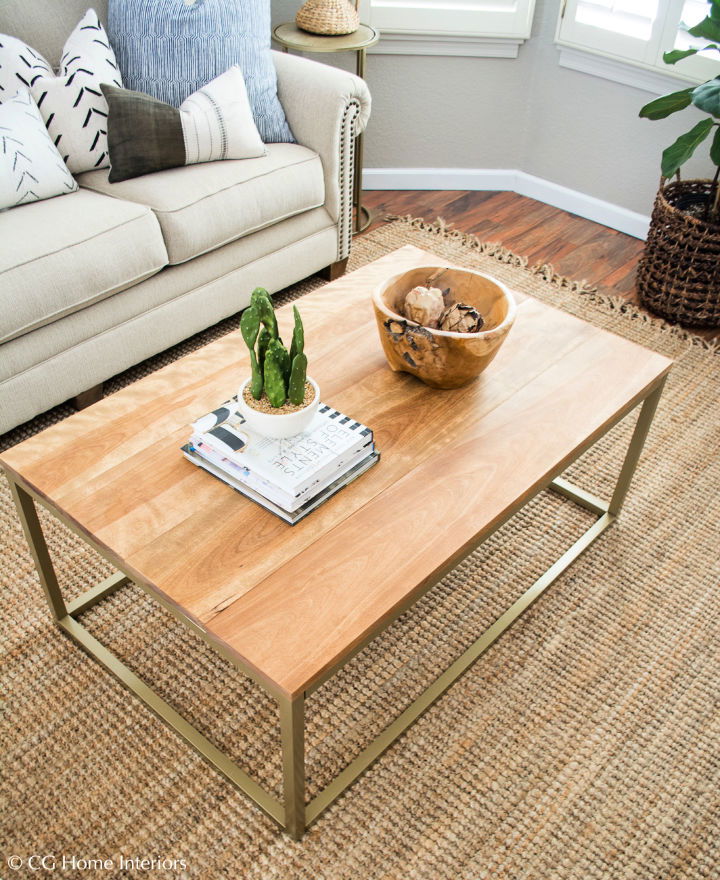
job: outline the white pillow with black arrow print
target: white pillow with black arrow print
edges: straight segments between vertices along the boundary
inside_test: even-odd
[[[28,86],[44,120],[53,141],[72,174],[109,167],[107,141],[107,104],[100,89],[101,82],[122,87],[122,80],[107,35],[94,10],[90,8],[65,43],[58,75],[53,77],[48,61],[16,38],[0,35],[0,100],[7,100],[15,82],[17,87]]]
[[[7,101],[16,95],[20,89],[30,89],[34,80],[44,77],[55,77],[52,68],[45,58],[19,39],[5,34],[0,34],[0,103]]]
[[[53,144],[35,103],[27,90],[23,89],[0,105],[0,210],[73,192],[79,187]]]

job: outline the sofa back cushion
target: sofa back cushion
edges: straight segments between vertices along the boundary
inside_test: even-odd
[[[0,33],[10,34],[22,40],[46,58],[54,67],[58,66],[65,42],[69,33],[90,7],[94,8],[103,24],[107,24],[107,0],[1,0],[0,5]]]
[[[294,142],[277,95],[277,81],[270,51],[271,20],[270,15],[270,0],[125,0],[109,0],[108,31],[120,68],[126,88],[144,93],[177,107],[190,95],[235,65],[239,66],[244,77],[255,121],[264,142]]]

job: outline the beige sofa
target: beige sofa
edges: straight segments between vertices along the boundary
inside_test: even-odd
[[[274,53],[280,99],[298,144],[269,144],[267,157],[238,161],[224,161],[174,169],[110,185],[105,170],[80,175],[78,192],[0,212],[0,434],[110,377],[246,306],[252,288],[261,285],[274,292],[322,269],[333,275],[342,270],[350,248],[353,144],[369,117],[370,97],[364,82],[353,75],[300,57]],[[0,32],[14,34],[56,63],[63,43],[89,5],[106,21],[106,0],[4,0],[0,5]]]

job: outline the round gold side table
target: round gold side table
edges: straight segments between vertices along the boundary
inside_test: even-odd
[[[315,35],[299,29],[295,23],[282,23],[273,29],[273,38],[286,52],[291,49],[298,52],[321,53],[337,53],[349,51],[356,51],[356,72],[359,77],[365,79],[366,50],[377,43],[380,38],[379,32],[370,26],[361,24],[353,34],[333,36]],[[372,223],[372,218],[368,210],[362,206],[361,194],[362,188],[363,132],[356,138],[355,155],[355,166],[353,170],[353,206],[355,210],[353,229],[353,235],[363,231]]]

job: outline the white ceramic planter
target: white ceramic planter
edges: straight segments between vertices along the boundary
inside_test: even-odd
[[[245,401],[243,392],[251,380],[246,380],[240,388],[238,394],[238,408],[245,419],[249,429],[260,435],[278,439],[283,439],[303,432],[309,426],[318,410],[320,399],[319,386],[309,375],[307,379],[313,387],[315,392],[312,402],[302,409],[295,412],[280,414],[260,412],[248,405]]]

